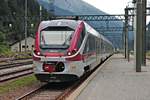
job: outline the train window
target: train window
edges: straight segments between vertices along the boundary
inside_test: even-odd
[[[89,52],[89,38],[87,38],[87,39],[83,53],[85,54],[85,53]]]
[[[97,47],[96,46],[96,37],[92,36],[94,35],[89,35],[85,46],[84,53],[89,52],[97,51],[96,50]],[[98,47],[100,50],[100,44],[98,43],[99,46]]]
[[[83,27],[83,29],[81,33],[82,41],[84,39],[85,33],[85,27]]]
[[[78,42],[78,47],[79,49],[81,45],[85,36],[85,28],[83,28],[82,32],[81,32],[79,41]]]
[[[95,51],[95,37],[91,35],[89,35],[89,39],[90,51]]]
[[[46,47],[50,48],[55,46],[56,49],[56,47],[61,48],[59,47],[63,48],[66,47],[66,48],[70,45],[70,41],[73,33],[74,33],[74,30],[68,27],[49,27],[41,31],[40,39],[40,43],[42,48]]]

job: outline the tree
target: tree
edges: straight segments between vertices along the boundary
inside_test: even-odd
[[[5,34],[4,33],[0,31],[0,44],[4,44],[5,40]]]

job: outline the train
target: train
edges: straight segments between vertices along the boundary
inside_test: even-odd
[[[74,81],[80,79],[81,76],[95,68],[95,67],[107,58],[114,53],[114,48],[112,43],[101,34],[95,30],[88,24],[84,21],[80,20],[62,19],[59,19],[55,20],[41,21],[41,22],[36,33],[35,40],[35,45],[33,55],[33,57],[34,73],[37,79],[42,82],[63,82]]]

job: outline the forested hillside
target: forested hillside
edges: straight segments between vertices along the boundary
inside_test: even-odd
[[[24,38],[24,19],[25,19],[24,17],[25,13],[24,8],[25,10],[24,3],[25,5],[25,0],[1,0],[0,7],[0,29],[1,33],[0,36],[3,32],[4,34],[4,36],[7,41],[7,39],[10,40],[11,38],[11,41],[16,40],[18,40]],[[36,0],[28,0],[28,35],[34,34],[35,30],[35,27],[36,29],[38,22],[39,24],[39,6]],[[44,17],[48,16],[48,13],[43,8],[42,13],[43,16],[44,14]],[[7,34],[7,38],[6,36]]]
[[[22,40],[24,37],[25,30],[24,26],[25,18],[25,0],[0,0],[0,46],[3,46],[3,48],[7,45],[8,45],[16,41]],[[40,13],[40,9],[39,5],[36,0],[28,0],[28,8],[27,12],[28,20],[28,36],[30,35],[34,35],[38,24],[39,23]],[[44,9],[41,10],[43,16],[41,17],[47,17],[51,15]],[[1,49],[2,49],[1,47],[0,51],[1,53]]]

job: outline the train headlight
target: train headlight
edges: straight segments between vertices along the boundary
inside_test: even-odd
[[[69,52],[66,54],[70,56],[71,54],[71,52]]]
[[[40,51],[34,50],[34,53],[39,56],[41,55]]]
[[[68,51],[67,54],[69,56],[74,54],[78,51],[75,49],[71,51]]]
[[[40,55],[40,52],[37,52],[37,55]]]

